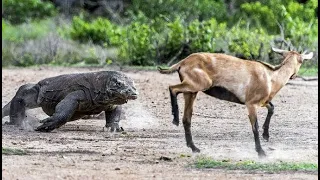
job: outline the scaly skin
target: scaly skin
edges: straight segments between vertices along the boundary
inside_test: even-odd
[[[106,127],[110,127],[113,132],[115,130],[120,131],[121,129],[118,124],[120,120],[121,109],[120,105],[124,104],[129,100],[137,99],[137,93],[133,80],[121,72],[111,71],[102,71],[98,72],[75,74],[68,74],[44,79],[35,84],[27,84],[20,87],[16,94],[10,102],[2,108],[2,118],[9,115],[11,121],[8,123],[20,126],[25,116],[25,110],[40,107],[49,117],[41,121],[43,124],[35,129],[36,131],[49,132],[60,127],[69,121],[73,121],[82,118],[83,116],[97,114],[98,114],[105,110],[106,120]]]

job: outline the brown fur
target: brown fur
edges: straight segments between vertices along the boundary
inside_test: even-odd
[[[282,63],[276,66],[263,62],[244,60],[228,55],[216,53],[195,53],[190,55],[176,64],[172,65],[169,69],[165,69],[158,67],[159,72],[163,74],[173,73],[178,71],[181,83],[169,86],[171,96],[172,110],[174,117],[173,123],[177,125],[179,124],[177,97],[178,93],[184,93],[185,105],[183,120],[187,144],[195,153],[200,151],[193,143],[190,129],[193,104],[198,91],[202,91],[212,96],[238,103],[245,104],[248,110],[250,121],[255,138],[256,150],[260,156],[266,156],[260,145],[258,130],[257,114],[256,112],[258,107],[265,106],[268,108],[269,119],[266,125],[264,135],[268,134],[269,122],[274,109],[271,101],[276,94],[288,81],[292,77],[297,74],[303,60],[302,56],[298,53],[293,51],[284,51],[278,52],[283,55],[284,59]],[[219,96],[220,93],[224,95]]]

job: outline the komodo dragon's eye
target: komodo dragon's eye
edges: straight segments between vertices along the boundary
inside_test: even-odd
[[[116,81],[115,84],[118,88],[119,87],[123,84],[118,81]]]

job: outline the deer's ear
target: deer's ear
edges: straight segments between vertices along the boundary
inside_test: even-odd
[[[306,53],[301,54],[302,61],[303,60],[307,60],[312,59],[313,56],[313,52],[309,52],[311,53],[305,54]]]

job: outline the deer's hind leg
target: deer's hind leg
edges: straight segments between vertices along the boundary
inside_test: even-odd
[[[184,93],[185,105],[184,109],[183,122],[185,133],[185,137],[187,145],[187,146],[191,148],[193,152],[200,152],[200,151],[194,144],[193,139],[192,141],[191,126],[191,119],[193,111],[193,107],[194,101],[196,97],[197,93]]]
[[[263,134],[262,134],[264,139],[267,141],[269,141],[269,126],[271,118],[274,113],[274,106],[270,101],[266,106],[268,110],[268,113],[265,121],[263,125]]]
[[[5,116],[9,116],[10,112],[11,101],[5,105],[2,109],[2,118],[7,117]]]
[[[257,107],[256,105],[248,104],[246,104],[248,111],[249,115],[248,116],[252,127],[253,135],[254,133],[255,147],[256,151],[258,152],[258,156],[261,157],[265,157],[266,155],[264,151],[261,146],[259,136],[258,126],[257,111],[256,112]]]
[[[210,88],[212,84],[212,82],[208,75],[204,73],[201,71],[191,71],[188,73],[179,73],[180,80],[182,81],[180,84],[169,86],[170,96],[172,109],[172,113],[174,117],[172,123],[178,126],[179,124],[179,110],[177,100],[177,95],[180,93],[196,93],[200,91],[203,91]]]

